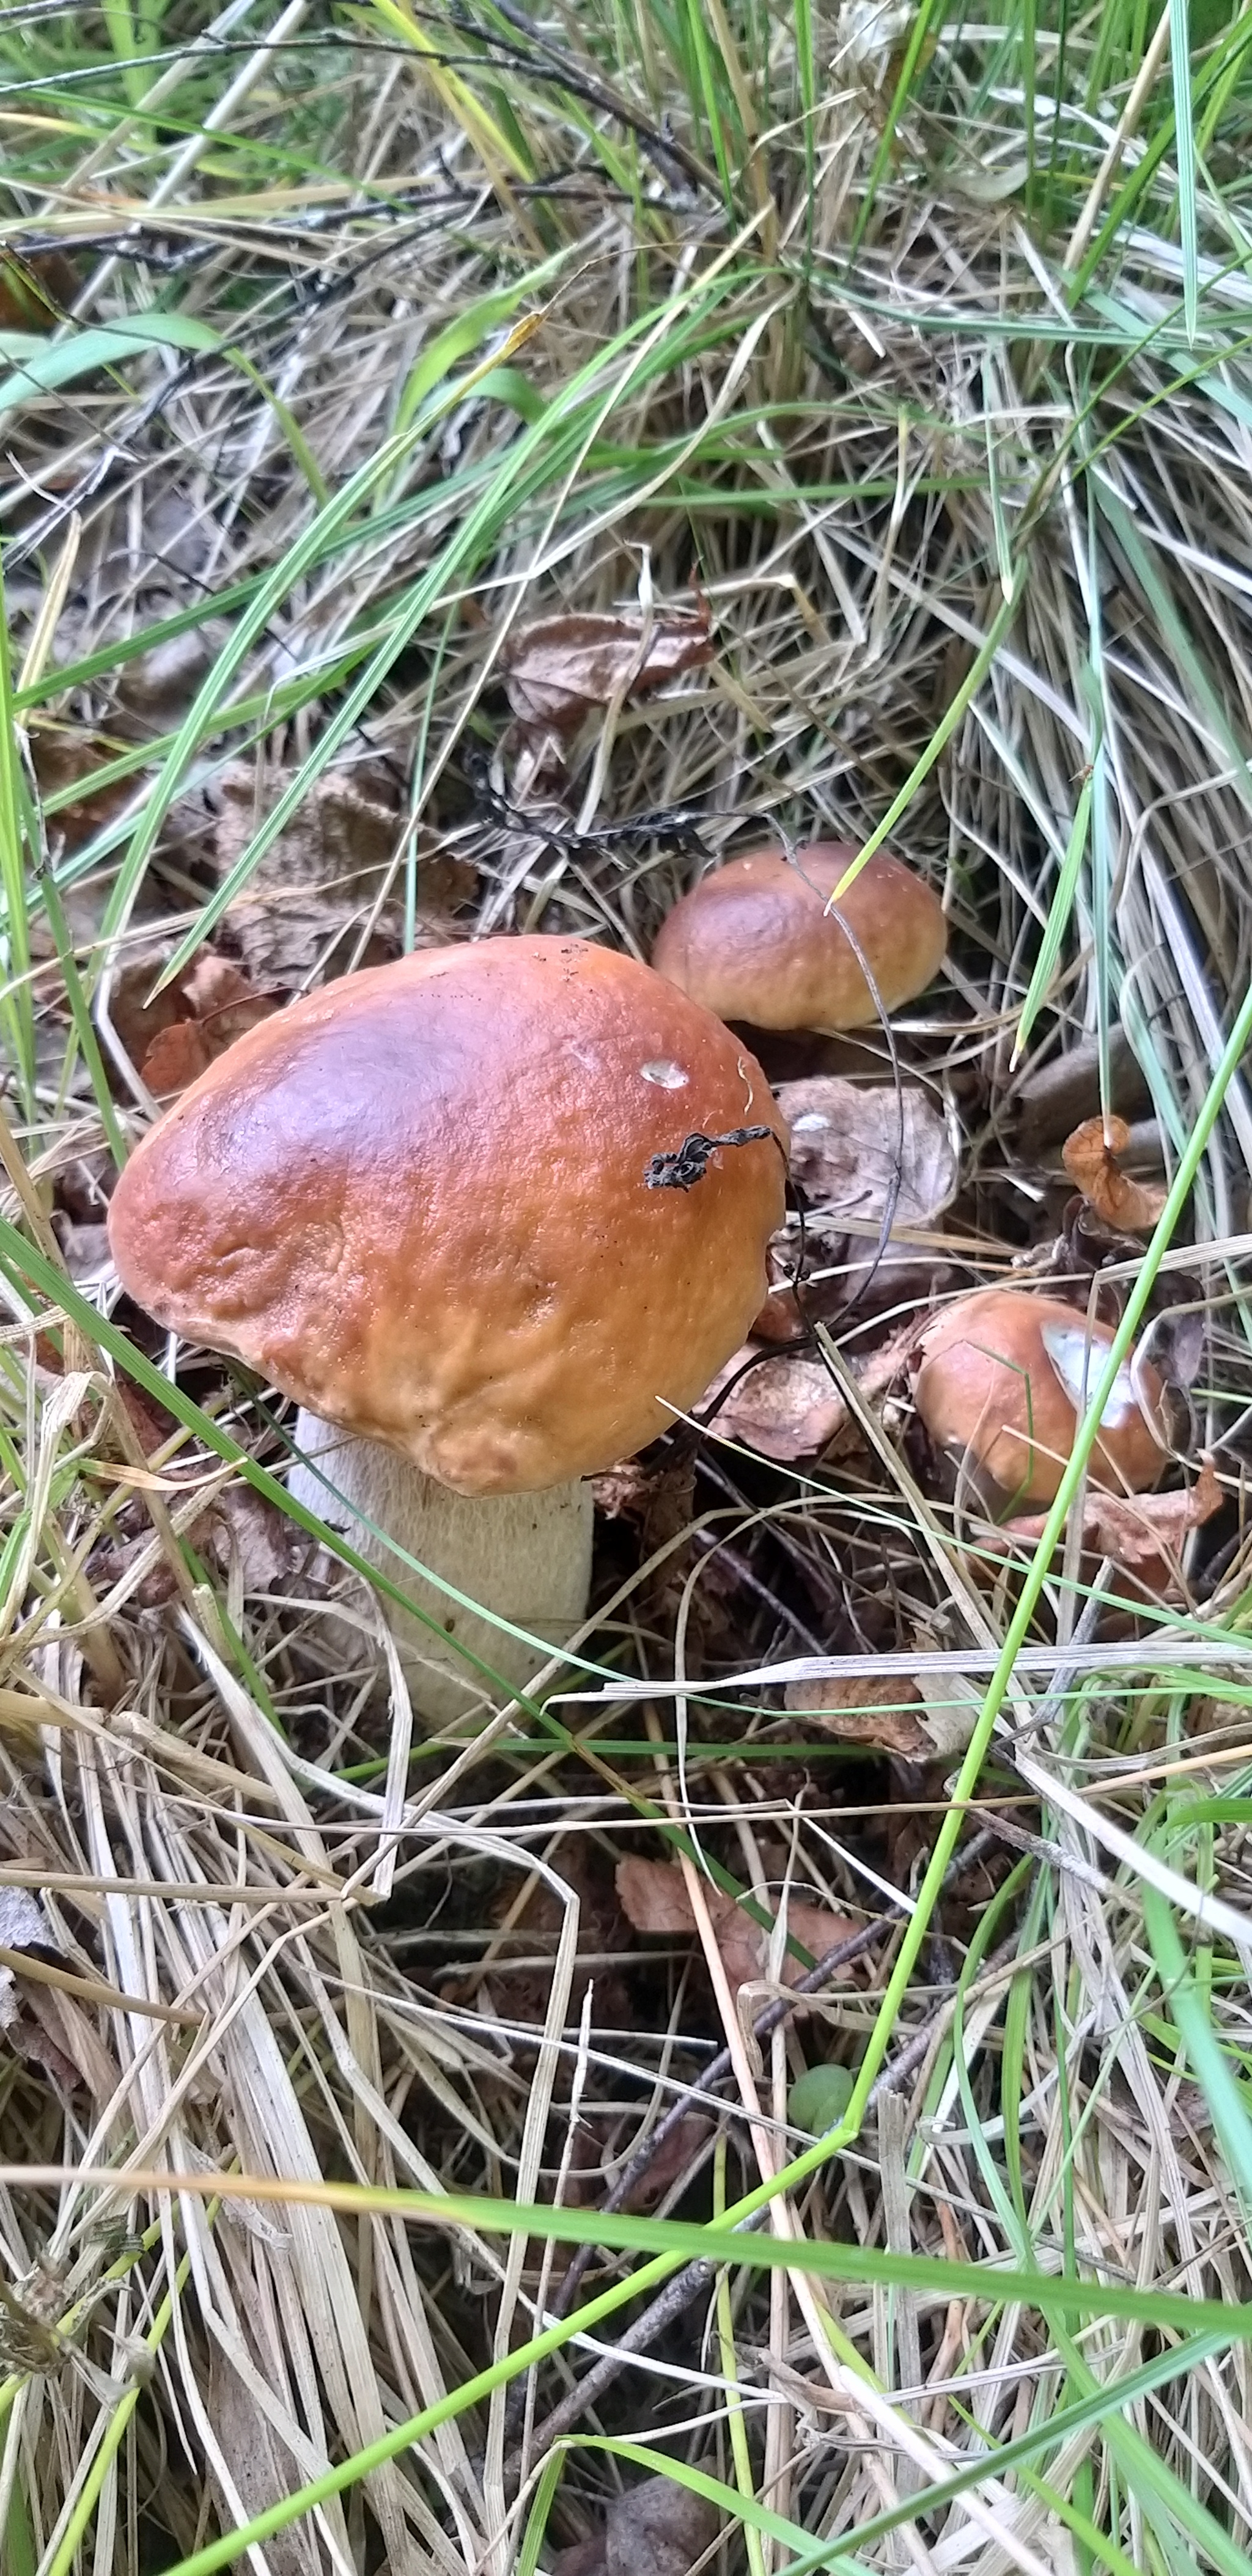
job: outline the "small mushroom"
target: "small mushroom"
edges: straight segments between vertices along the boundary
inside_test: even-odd
[[[1057,1298],[1014,1287],[993,1287],[966,1295],[944,1309],[924,1331],[914,1393],[918,1413],[935,1443],[968,1462],[1017,1507],[1053,1501],[1072,1450],[1077,1424],[1106,1360],[1113,1332]],[[1090,1457],[1091,1482],[1113,1490],[1143,1491],[1156,1484],[1166,1459],[1140,1404],[1132,1361],[1120,1368]],[[1140,1362],[1148,1403],[1159,1407],[1161,1388],[1155,1371]]]
[[[707,875],[666,916],[653,947],[654,968],[724,1020],[780,1031],[810,1030],[830,1036],[872,1023],[879,1008],[861,963],[867,964],[883,1009],[890,1013],[922,992],[937,973],[946,952],[947,926],[941,905],[930,887],[887,851],[878,851],[829,912],[826,903],[858,854],[852,843],[818,842],[799,849],[792,863],[779,848],[755,849]]]
[[[389,1610],[414,1675],[417,1706],[436,1724],[482,1703],[483,1687],[455,1650],[464,1643],[516,1687],[538,1667],[539,1654],[408,1573],[387,1538],[497,1615],[558,1642],[586,1615],[592,1504],[587,1478],[660,1435],[698,1396],[746,1332],[766,1290],[766,1244],[783,1215],[785,1127],[757,1063],[721,1024],[637,961],[572,939],[524,936],[421,952],[338,981],[252,1028],[199,1077],[138,1147],[118,1182],[108,1220],[114,1261],[126,1291],[166,1328],[238,1357],[302,1405],[296,1437],[342,1498],[306,1469],[291,1486],[408,1592],[449,1636]]]

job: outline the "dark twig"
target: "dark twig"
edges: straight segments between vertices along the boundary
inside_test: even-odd
[[[740,1147],[756,1141],[779,1140],[774,1129],[767,1125],[752,1125],[711,1136],[697,1130],[689,1133],[675,1152],[653,1154],[644,1170],[645,1185],[651,1189],[676,1189],[687,1193],[704,1178],[713,1152],[724,1147]]]

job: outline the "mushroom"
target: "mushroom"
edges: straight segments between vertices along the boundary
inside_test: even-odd
[[[141,1143],[119,1178],[108,1218],[113,1257],[125,1290],[163,1326],[239,1358],[301,1404],[296,1438],[315,1466],[294,1476],[292,1490],[341,1527],[439,1626],[390,1610],[423,1714],[438,1724],[483,1703],[483,1684],[456,1649],[465,1645],[516,1688],[539,1666],[539,1649],[470,1614],[396,1560],[387,1540],[532,1637],[562,1641],[587,1613],[591,1522],[588,1476],[655,1439],[696,1398],[745,1334],[766,1288],[766,1244],[783,1215],[786,1129],[758,1065],[720,1023],[639,962],[573,939],[522,936],[422,952],[335,982],[249,1030],[197,1079]]]
[[[941,905],[929,886],[884,849],[871,858],[831,912],[825,906],[858,853],[852,843],[818,842],[799,849],[792,863],[779,848],[755,849],[707,875],[669,911],[653,946],[653,967],[721,1018],[782,1032],[806,1029],[828,1035],[858,1028],[914,998],[932,981],[946,954],[947,927]],[[878,1002],[863,969],[862,956],[877,989]]]
[[[937,1445],[965,1458],[1018,1508],[1053,1502],[1073,1446],[1077,1424],[1105,1362],[1114,1334],[1060,1299],[1016,1287],[992,1287],[963,1296],[940,1313],[920,1336],[921,1362],[914,1381],[914,1399],[922,1421]],[[1134,1492],[1155,1486],[1166,1459],[1139,1402],[1135,1375],[1141,1374],[1148,1404],[1160,1405],[1161,1383],[1149,1365],[1125,1362],[1119,1371],[1090,1457],[1089,1476],[1100,1487]]]

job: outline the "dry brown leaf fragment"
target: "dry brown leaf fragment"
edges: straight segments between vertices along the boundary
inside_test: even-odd
[[[513,633],[503,658],[505,684],[513,714],[525,728],[553,728],[559,733],[572,732],[593,707],[607,705],[620,691],[631,697],[644,695],[714,657],[707,611],[663,609],[653,615],[569,613],[536,620]]]
[[[212,951],[204,950],[179,982],[179,1016],[158,1031],[146,1048],[141,1067],[142,1079],[158,1099],[183,1090],[238,1038],[278,1009],[278,994],[259,990],[236,964]]]
[[[1089,1489],[1084,1505],[1082,1543],[1087,1551],[1111,1558],[1131,1571],[1169,1571],[1180,1554],[1187,1533],[1208,1521],[1220,1507],[1224,1497],[1210,1457],[1204,1456],[1194,1485],[1182,1491],[1127,1496]],[[1018,1516],[1003,1525],[1004,1534],[1028,1543],[1036,1543],[1046,1526],[1048,1514]]]
[[[968,1746],[981,1707],[983,1694],[962,1680],[936,1678],[928,1687],[921,1687],[907,1675],[863,1677],[831,1676],[794,1682],[786,1687],[785,1705],[840,1741],[867,1745],[902,1759],[918,1761],[945,1759]]]
[[[141,1067],[142,1079],[156,1100],[166,1098],[184,1090],[205,1071],[212,1060],[204,1035],[194,1020],[177,1021],[158,1033],[148,1048]]]
[[[710,1429],[715,1436],[737,1442],[783,1463],[820,1454],[847,1425],[847,1407],[823,1363],[787,1350],[768,1356],[758,1355],[748,1346],[736,1352],[701,1400],[702,1411],[750,1360],[754,1361],[712,1417]]]
[[[616,1883],[618,1898],[631,1925],[639,1932],[691,1938],[697,1933],[696,1919],[682,1870],[676,1866],[629,1856],[617,1864]],[[759,1981],[766,1971],[771,1934],[753,1920],[732,1896],[708,1882],[703,1891],[717,1944],[731,1988]],[[789,1935],[817,1961],[860,1928],[850,1919],[802,1902],[788,1901],[786,1921]],[[784,1961],[783,1982],[794,1985],[805,1974],[805,1967],[791,1951]]]
[[[692,2492],[675,2479],[655,2475],[626,2490],[609,2506],[604,2537],[604,2576],[686,2576],[712,2545],[718,2529],[717,2509],[704,2497]]]
[[[842,1742],[867,1744],[904,1757],[923,1758],[934,1751],[920,1718],[921,1695],[906,1676],[854,1677],[827,1676],[794,1681],[785,1687],[785,1705]]]
[[[666,2195],[688,2172],[712,2131],[712,2122],[701,2113],[686,2113],[669,2134],[622,2205],[630,2213],[647,2215],[657,2208]]]
[[[816,1208],[865,1225],[880,1226],[889,1210],[892,1227],[925,1228],[951,1203],[959,1183],[959,1160],[943,1117],[923,1090],[882,1084],[860,1085],[833,1075],[778,1085],[777,1098],[791,1132],[791,1174]]]
[[[1136,1182],[1121,1170],[1118,1158],[1130,1144],[1130,1129],[1122,1118],[1114,1115],[1087,1119],[1070,1134],[1061,1150],[1065,1171],[1091,1207],[1106,1224],[1132,1232],[1147,1231],[1157,1222],[1166,1202],[1167,1192],[1162,1187]]]

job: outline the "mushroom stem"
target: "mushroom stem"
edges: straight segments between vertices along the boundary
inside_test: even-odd
[[[359,1553],[385,1573],[445,1630],[448,1642],[388,1598],[382,1607],[399,1644],[417,1712],[434,1727],[485,1714],[492,1687],[456,1649],[465,1646],[517,1690],[524,1687],[545,1660],[537,1649],[461,1606],[408,1569],[363,1522],[370,1521],[391,1541],[484,1608],[558,1647],[586,1617],[589,1596],[593,1507],[590,1485],[578,1480],[537,1492],[470,1497],[451,1491],[387,1445],[353,1436],[301,1408],[294,1439],[310,1465],[296,1463],[288,1480],[292,1498],[347,1535]]]

